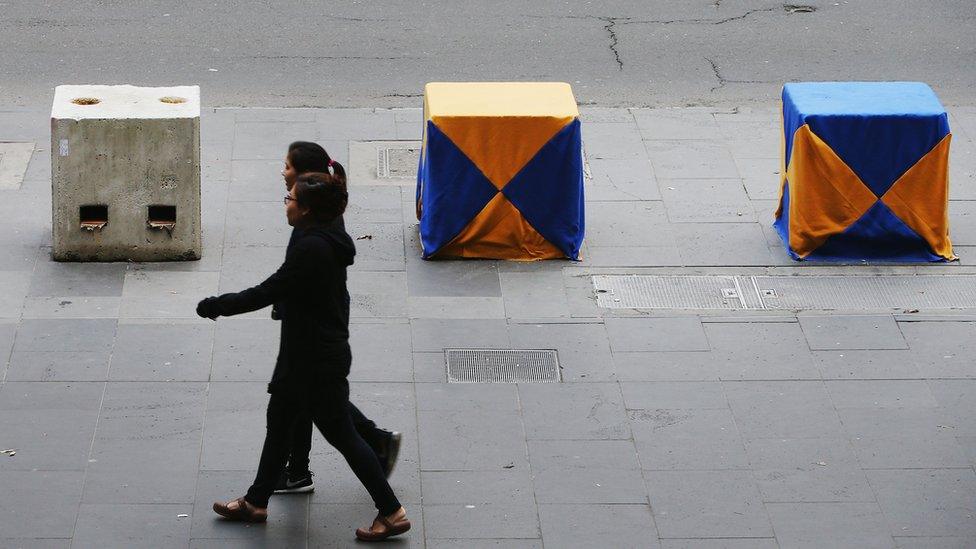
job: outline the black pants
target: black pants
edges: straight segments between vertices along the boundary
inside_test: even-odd
[[[307,414],[302,414],[298,419],[293,429],[293,435],[287,465],[287,472],[295,477],[307,473],[309,466],[309,457],[312,441],[313,422]],[[349,406],[349,413],[355,429],[374,451],[378,447],[386,433],[378,428],[374,422],[368,418],[354,405],[350,401]]]
[[[335,447],[344,457],[354,473],[370,494],[379,512],[384,515],[392,514],[401,506],[383,473],[376,455],[354,427],[349,400],[349,387],[346,379],[340,378],[317,384],[309,397],[300,397],[289,393],[277,392],[272,394],[268,404],[266,437],[255,481],[244,498],[254,506],[265,508],[284,468],[294,436],[294,430],[303,415],[307,415],[331,445]]]

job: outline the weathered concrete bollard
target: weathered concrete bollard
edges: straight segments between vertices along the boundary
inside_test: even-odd
[[[201,258],[200,183],[200,111],[199,86],[153,88],[128,86],[67,85],[56,88],[51,121],[52,161],[53,258],[58,261],[152,261],[195,260]]]

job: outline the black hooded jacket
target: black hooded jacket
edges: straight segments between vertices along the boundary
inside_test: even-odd
[[[282,324],[278,358],[268,392],[296,391],[329,379],[347,377],[349,370],[348,354],[349,320],[350,302],[346,284],[346,268],[354,263],[355,245],[340,223],[325,226],[314,226],[295,231],[289,243],[284,264],[261,284],[237,293],[223,294],[217,298],[216,307],[221,315],[235,315],[260,309],[276,303]]]

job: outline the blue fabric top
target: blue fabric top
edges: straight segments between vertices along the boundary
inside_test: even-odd
[[[808,124],[813,133],[822,139],[861,179],[880,198],[896,180],[949,133],[947,114],[937,97],[928,85],[918,82],[806,82],[786,84],[783,89],[783,119],[786,142],[786,160],[790,161],[794,132],[803,125]]]

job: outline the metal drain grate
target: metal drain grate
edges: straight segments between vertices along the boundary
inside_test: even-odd
[[[976,275],[905,275],[745,276],[668,276],[646,275],[599,275],[592,278],[598,306],[606,308],[668,309],[824,310],[907,309],[976,309]]]
[[[378,179],[416,179],[420,152],[419,147],[387,147],[377,149],[377,166],[376,171]]]
[[[445,356],[447,364],[448,383],[561,383],[561,377],[556,350],[503,350],[481,349],[445,349]]]

